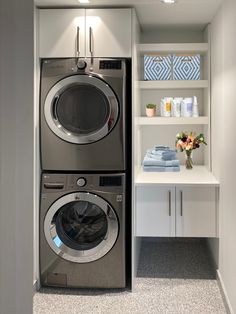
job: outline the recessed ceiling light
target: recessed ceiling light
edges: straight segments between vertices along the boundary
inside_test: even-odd
[[[168,4],[172,4],[176,3],[176,0],[161,0],[162,3]]]
[[[89,3],[91,1],[89,0],[77,0],[81,3]]]

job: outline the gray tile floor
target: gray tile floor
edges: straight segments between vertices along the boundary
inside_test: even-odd
[[[226,313],[219,289],[215,277],[215,272],[210,260],[206,247],[203,241],[199,240],[173,240],[155,241],[147,239],[142,244],[138,274],[135,291],[131,292],[125,291],[95,290],[43,289],[34,295],[34,314],[121,314],[128,314],[132,313],[143,314],[153,314],[157,313],[168,314],[222,314]]]

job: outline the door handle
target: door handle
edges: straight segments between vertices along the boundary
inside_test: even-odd
[[[180,215],[183,216],[183,191],[180,191]]]
[[[52,115],[54,119],[54,120],[58,121],[57,110],[57,105],[60,97],[59,95],[55,95],[53,100],[52,103]]]
[[[169,216],[171,216],[171,191],[168,192],[169,200]]]
[[[92,47],[92,27],[89,27],[89,51],[91,55],[93,54]]]
[[[76,56],[79,57],[80,53],[80,28],[81,27],[77,26],[77,34],[76,39],[77,37],[76,42]]]

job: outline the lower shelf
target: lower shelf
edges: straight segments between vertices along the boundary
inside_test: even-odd
[[[146,117],[139,117],[138,124],[141,125],[188,125],[186,124],[195,125],[208,125],[209,121],[209,118],[206,116],[201,116],[199,117],[191,117],[187,118],[181,117],[178,118],[174,117],[150,117],[152,118]]]
[[[135,183],[136,186],[151,185],[157,184],[160,185],[202,185],[219,186],[219,182],[209,170],[204,166],[194,166],[193,169],[189,170],[186,169],[185,166],[181,166],[180,172],[145,172],[141,169],[137,176]]]

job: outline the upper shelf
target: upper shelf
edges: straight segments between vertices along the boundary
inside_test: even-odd
[[[195,186],[202,185],[219,186],[219,182],[209,170],[204,166],[198,166],[194,165],[193,169],[188,170],[183,166],[181,166],[180,172],[145,172],[141,169],[137,177],[135,182],[136,186],[151,185],[193,185]]]
[[[200,54],[205,55],[208,51],[208,43],[164,43],[160,44],[140,44],[139,46],[139,50],[141,54],[148,54],[167,53],[189,53]]]
[[[187,80],[189,81],[183,80],[168,80],[164,81],[140,81],[139,84],[140,89],[187,89],[197,89],[208,88],[208,81],[206,80]]]

